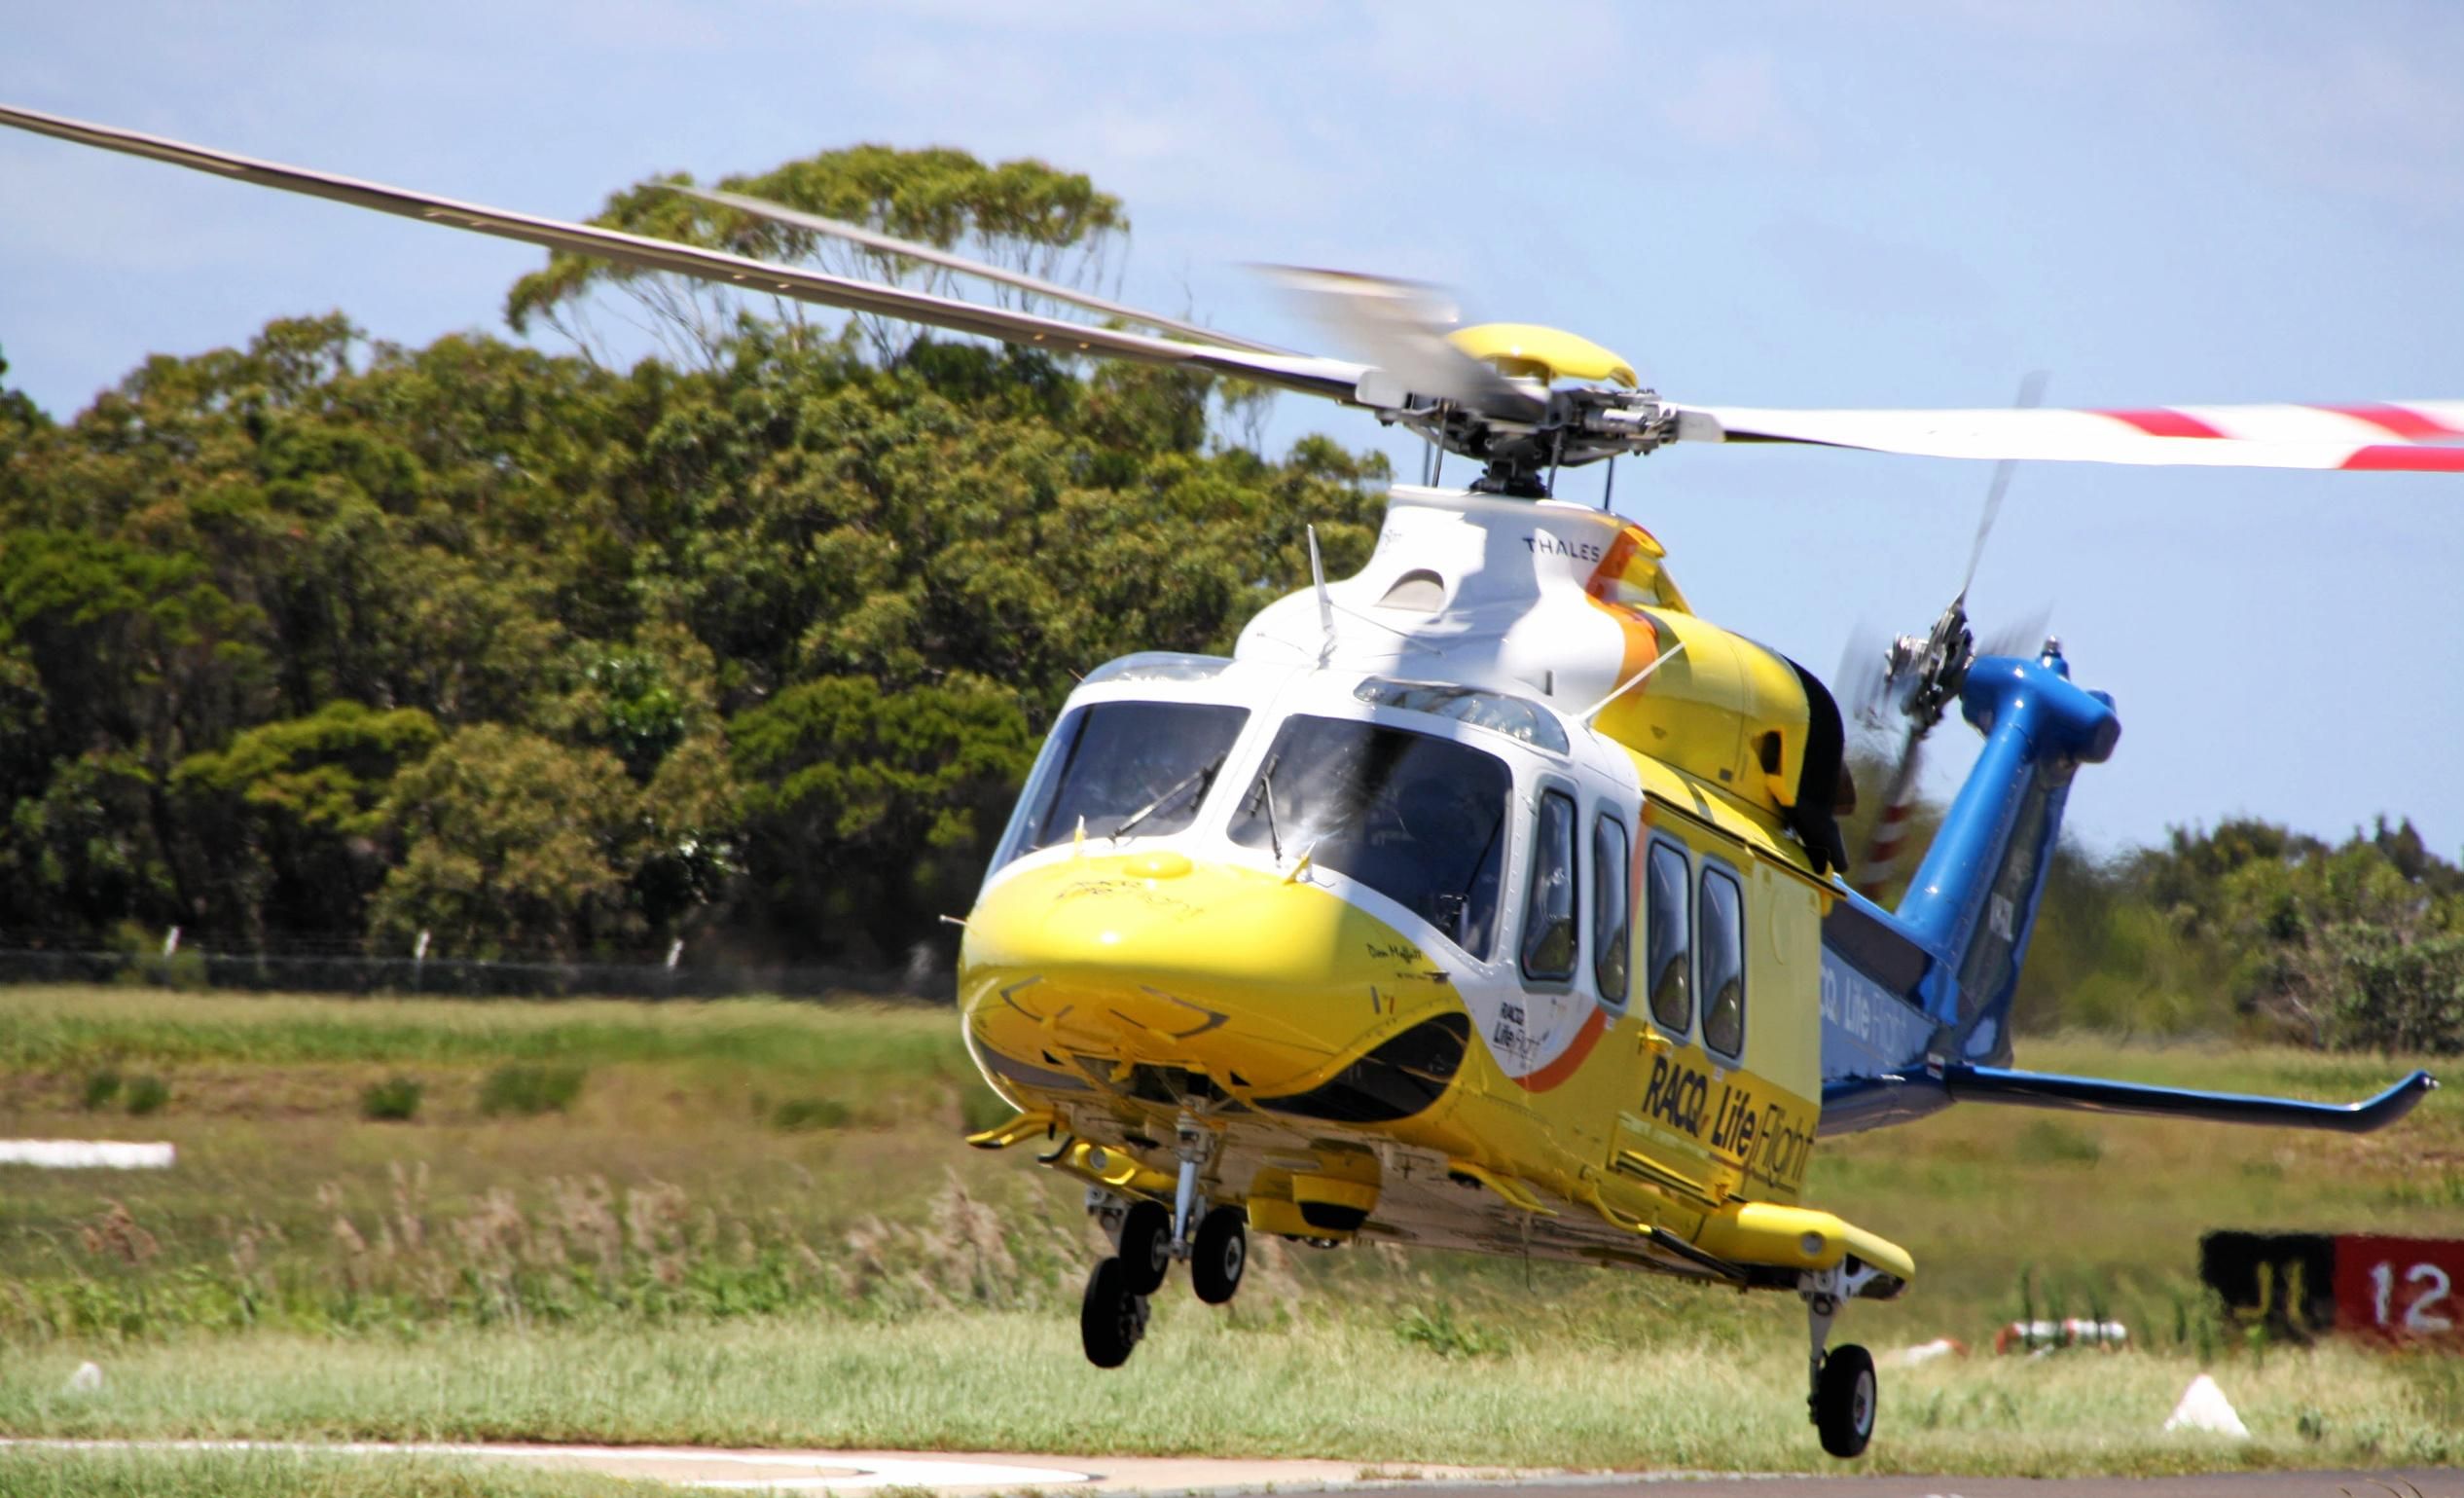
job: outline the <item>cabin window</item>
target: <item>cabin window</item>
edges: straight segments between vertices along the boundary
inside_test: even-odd
[[[1604,813],[1595,818],[1593,847],[1595,874],[1594,914],[1594,972],[1599,998],[1611,1005],[1622,1005],[1627,998],[1630,922],[1629,877],[1631,853],[1629,837],[1623,823]]]
[[[1521,951],[1523,976],[1536,981],[1566,981],[1574,976],[1577,955],[1576,837],[1576,816],[1574,801],[1561,791],[1548,790],[1540,797]]]
[[[1725,871],[1705,866],[1700,881],[1699,933],[1701,979],[1705,1000],[1703,1038],[1706,1049],[1734,1058],[1742,1053],[1745,1019],[1745,950],[1742,925],[1744,897],[1737,880]]]
[[[1296,715],[1283,724],[1258,775],[1236,809],[1229,834],[1242,846],[1271,850],[1279,862],[1308,854],[1314,865],[1343,873],[1408,908],[1476,959],[1489,959],[1499,924],[1505,831],[1512,805],[1510,773],[1497,756],[1455,741],[1363,721]]]
[[[1689,939],[1690,932],[1689,873],[1685,852],[1670,842],[1655,841],[1650,845],[1647,877],[1647,974],[1652,1016],[1661,1028],[1680,1037],[1689,1032],[1693,1016]]]
[[[1156,836],[1188,828],[1250,713],[1247,709],[1226,705],[1116,700],[1074,710],[1056,729],[1021,804],[1021,817],[999,861],[1073,838],[1083,817],[1087,837]]]

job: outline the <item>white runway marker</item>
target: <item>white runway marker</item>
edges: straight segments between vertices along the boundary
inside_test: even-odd
[[[62,1140],[0,1140],[0,1164],[18,1164],[51,1169],[167,1169],[175,1163],[175,1148],[167,1143]]]

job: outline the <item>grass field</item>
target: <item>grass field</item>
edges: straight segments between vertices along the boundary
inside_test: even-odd
[[[1070,1313],[1096,1244],[1070,1186],[957,1143],[965,1124],[998,1114],[973,1078],[947,1010],[743,1003],[677,1006],[277,999],[67,989],[0,991],[0,1134],[171,1139],[180,1167],[131,1175],[0,1170],[0,1431],[13,1435],[569,1440],[1315,1455],[1386,1463],[1811,1468],[1825,1464],[1802,1418],[1802,1316],[1793,1299],[1708,1293],[1635,1276],[1382,1250],[1267,1247],[1229,1312],[1167,1289],[1151,1337],[1125,1373],[1100,1374],[1079,1360]],[[1946,1334],[1979,1346],[2020,1313],[2118,1316],[2134,1351],[1942,1362],[1885,1373],[1883,1425],[1867,1464],[1886,1470],[2048,1473],[2464,1461],[2464,1362],[2343,1347],[2266,1347],[2210,1309],[2194,1282],[2197,1236],[2219,1225],[2464,1235],[2464,1102],[2446,1090],[2390,1133],[2360,1139],[1968,1108],[1909,1128],[1828,1143],[1815,1158],[1809,1197],[1907,1244],[1921,1278],[1902,1303],[1852,1307],[1841,1333],[1881,1352]],[[2193,1085],[2349,1098],[2376,1088],[2409,1062],[2270,1050],[2129,1048],[2074,1037],[2022,1046],[2025,1064]],[[52,1459],[0,1453],[0,1490],[87,1493],[161,1464],[160,1492],[189,1480],[178,1457]],[[2198,1368],[2213,1367],[2257,1438],[2246,1445],[2159,1435],[2160,1421]],[[369,1118],[371,1087],[417,1084],[411,1118]],[[91,1359],[106,1372],[100,1392],[68,1392],[67,1371]],[[23,1486],[10,1469],[25,1462],[87,1485]]]

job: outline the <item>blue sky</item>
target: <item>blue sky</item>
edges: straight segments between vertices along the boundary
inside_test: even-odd
[[[1829,406],[2000,405],[2029,368],[2049,370],[2051,404],[2464,397],[2464,6],[1882,1],[1855,6],[1053,4],[945,0],[896,5],[445,2],[412,7],[257,4],[42,6],[14,20],[0,69],[5,100],[529,211],[586,217],[607,193],[656,169],[713,176],[865,139],[1050,159],[1124,197],[1136,224],[1123,295],[1304,347],[1315,339],[1242,267],[1260,260],[1375,271],[1448,283],[1471,318],[1556,322],[1620,350],[1671,397],[1705,403]],[[2114,762],[2082,775],[2071,824],[2103,849],[2244,811],[2337,835],[2381,812],[2410,815],[2448,858],[2464,853],[2464,478],[2423,475],[2129,470],[2044,464],[2021,468],[1973,600],[1984,623],[2050,604],[2080,680],[2115,692],[2126,729]],[[17,384],[64,416],[150,353],[237,343],[271,316],[342,309],[378,337],[409,342],[499,323],[502,292],[540,253],[14,134],[0,141],[0,339]],[[1658,533],[1698,608],[1831,673],[1855,622],[1920,629],[1955,586],[1988,474],[1981,465],[1826,452],[1680,449],[1623,466],[1616,503]],[[1384,439],[1369,419],[1283,399],[1269,441],[1319,428],[1359,447]],[[1945,731],[1931,785],[1946,791],[1974,739]]]

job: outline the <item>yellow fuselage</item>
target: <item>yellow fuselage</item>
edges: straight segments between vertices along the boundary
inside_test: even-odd
[[[1392,518],[1380,561],[1320,602],[1304,594],[1261,614],[1235,660],[1098,673],[1072,699],[965,930],[959,991],[971,1053],[1023,1117],[980,1143],[1048,1140],[1046,1162],[1122,1196],[1171,1200],[1178,1133],[1207,1133],[1206,1197],[1244,1205],[1255,1229],[1335,1243],[1355,1237],[1608,1261],[1782,1286],[1851,1252],[1905,1282],[1905,1253],[1797,1200],[1819,1117],[1820,915],[1832,893],[1784,828],[1799,756],[1785,663],[1687,614],[1632,528],[1569,507],[1543,507],[1536,544],[1504,548],[1497,531],[1531,528],[1535,507],[1450,499],[1416,519],[1422,531],[1468,518],[1489,532],[1446,568],[1447,546]],[[1495,780],[1500,810],[1484,824],[1443,799],[1480,775],[1394,790],[1397,747],[1434,743]],[[1192,776],[1154,745],[1090,745],[1104,704],[1150,737],[1174,713],[1215,716]],[[1557,666],[1534,673],[1480,619],[1564,610]],[[1409,631],[1372,615],[1418,568],[1448,590]],[[1295,745],[1365,744],[1332,790],[1295,778]],[[1070,779],[1098,761],[1137,783],[1095,818]],[[1660,653],[1674,658],[1591,718],[1579,712]],[[1432,896],[1414,871],[1458,863],[1480,870]],[[1599,583],[1614,567],[1638,578],[1623,595]],[[1454,682],[1454,698],[1411,688],[1412,678]]]

